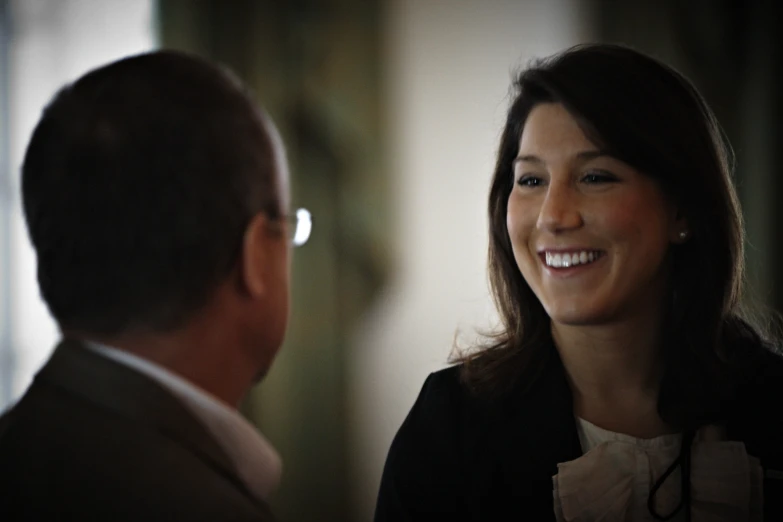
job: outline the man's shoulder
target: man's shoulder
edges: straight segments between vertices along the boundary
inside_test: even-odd
[[[84,401],[38,389],[34,385],[13,410],[0,419],[0,425],[6,428],[0,436],[0,466],[3,470],[0,491],[0,504],[8,509],[24,509],[27,514],[40,513],[44,519],[51,509],[79,514],[76,518],[91,519],[98,516],[107,520],[208,520],[210,512],[214,519],[271,520],[266,507],[237,486],[237,481],[209,462],[208,458],[170,436],[136,420],[123,417]],[[40,476],[47,476],[48,488],[41,488]]]
[[[182,475],[172,476],[161,469],[160,476],[150,476],[146,484],[129,484],[125,482],[98,477],[72,484],[48,480],[45,488],[40,481],[12,482],[4,483],[0,496],[0,521],[56,519],[61,513],[69,513],[74,520],[110,520],[118,522],[143,520],[153,522],[166,522],[173,520],[213,521],[220,520],[270,522],[274,519],[268,506],[264,503],[250,501],[230,489],[217,489],[205,483],[194,488]]]
[[[237,514],[239,520],[253,520],[254,513],[264,512],[265,507],[250,494],[226,464],[222,455],[213,451],[214,444],[206,444],[207,432],[195,419],[175,420],[184,415],[177,402],[153,385],[133,388],[136,393],[114,394],[112,399],[97,400],[88,394],[81,394],[59,385],[57,380],[36,379],[17,404],[0,418],[0,467],[3,471],[1,480],[10,484],[0,488],[0,498],[15,491],[18,498],[29,498],[31,502],[71,504],[78,513],[80,505],[89,506],[94,502],[81,496],[87,494],[106,499],[105,509],[112,510],[115,504],[132,512],[136,501],[150,510],[138,514],[138,519],[164,520],[156,517],[158,512],[207,513],[224,505],[232,517]],[[167,399],[172,408],[154,412],[143,396],[153,399]],[[44,499],[38,483],[43,474],[57,491]],[[173,412],[170,422],[158,422],[161,415]],[[118,510],[116,520],[126,520]],[[222,516],[215,511],[215,520]],[[182,519],[173,515],[168,519]]]

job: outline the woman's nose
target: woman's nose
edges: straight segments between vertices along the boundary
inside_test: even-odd
[[[570,184],[560,183],[554,183],[549,185],[540,210],[537,223],[537,227],[541,230],[555,233],[580,227],[583,223],[582,217],[580,211],[579,196]]]

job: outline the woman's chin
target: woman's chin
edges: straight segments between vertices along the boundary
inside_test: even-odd
[[[576,306],[571,304],[562,306],[544,307],[553,323],[565,326],[595,326],[609,322],[612,315],[605,308],[596,306]]]

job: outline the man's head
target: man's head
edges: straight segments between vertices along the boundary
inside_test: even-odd
[[[127,58],[93,71],[62,89],[46,108],[27,149],[22,172],[23,203],[30,237],[38,257],[38,278],[43,299],[63,331],[109,339],[123,336],[164,334],[184,327],[214,305],[217,296],[231,294],[231,312],[254,331],[241,334],[256,349],[272,357],[282,341],[288,314],[288,246],[285,232],[288,194],[287,167],[281,141],[271,121],[255,105],[246,91],[232,75],[199,58],[166,50]]]

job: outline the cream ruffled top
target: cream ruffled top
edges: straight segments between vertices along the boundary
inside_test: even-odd
[[[650,439],[641,439],[605,430],[582,419],[576,419],[583,455],[575,460],[559,464],[557,475],[553,476],[554,487],[555,513],[558,522],[603,522],[656,521],[647,508],[648,497],[652,487],[679,455],[681,434],[665,435]],[[692,522],[746,521],[755,522],[763,520],[763,474],[759,460],[748,455],[742,442],[727,441],[718,426],[708,426],[699,430],[694,439],[691,458],[691,510]],[[655,495],[657,513],[666,517],[679,505],[681,488],[679,466],[665,481]],[[671,521],[683,521],[686,513],[682,509]]]

